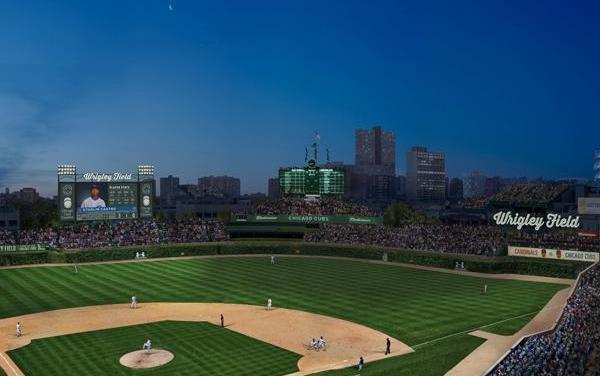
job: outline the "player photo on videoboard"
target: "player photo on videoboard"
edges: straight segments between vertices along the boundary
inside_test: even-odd
[[[78,183],[78,208],[80,209],[103,208],[107,207],[108,197],[108,183],[102,183],[94,182],[92,183]]]

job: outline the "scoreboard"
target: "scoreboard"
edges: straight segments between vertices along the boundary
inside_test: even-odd
[[[342,168],[318,168],[312,159],[305,168],[283,168],[279,170],[279,186],[281,194],[285,196],[302,195],[328,195],[341,196],[345,194],[346,186],[345,170]]]
[[[115,220],[145,218],[151,218],[153,214],[153,206],[155,187],[155,182],[152,174],[114,173],[94,173],[76,174],[74,167],[67,166],[69,170],[65,172],[62,164],[59,168],[59,218],[64,221],[82,221]]]

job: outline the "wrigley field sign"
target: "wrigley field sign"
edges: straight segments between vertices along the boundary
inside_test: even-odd
[[[383,223],[382,217],[372,217],[350,216],[336,215],[332,216],[320,215],[248,215],[246,216],[236,217],[234,221],[238,223],[242,222],[253,223],[289,223],[312,224],[318,224],[322,223],[329,224],[356,224],[379,225]]]

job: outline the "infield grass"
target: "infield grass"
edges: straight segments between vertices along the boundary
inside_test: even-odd
[[[260,376],[283,375],[297,371],[297,363],[299,355],[240,334],[206,323],[171,321],[154,323],[33,340],[31,344],[8,353],[24,373],[29,376],[61,375],[96,376],[109,375],[118,376],[141,375],[164,376],[171,375],[192,376],[217,375],[230,376],[243,374]],[[151,338],[154,347],[167,350],[176,356],[170,363],[160,367],[142,370],[134,370],[123,366],[118,362],[121,356],[132,351],[140,350],[146,338]]]
[[[524,325],[534,313],[538,312],[555,293],[567,286],[553,284],[481,278],[350,260],[321,258],[277,257],[277,265],[271,265],[268,257],[223,257],[202,259],[116,264],[81,265],[77,274],[72,267],[49,267],[0,270],[0,317],[6,317],[61,308],[114,303],[127,304],[134,293],[141,304],[145,302],[218,302],[263,305],[270,296],[274,305],[337,317],[365,325],[384,332],[412,346],[423,346],[413,355],[383,362],[381,367],[410,361],[439,351],[448,355],[430,358],[427,365],[436,374],[460,360],[477,341],[457,334],[441,344],[422,345],[439,338],[487,326],[484,330],[510,335]],[[482,295],[482,285],[488,283],[490,293]]]

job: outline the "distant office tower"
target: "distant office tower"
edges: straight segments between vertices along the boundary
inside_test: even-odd
[[[171,175],[167,177],[160,177],[160,195],[161,203],[164,204],[172,202],[179,194],[179,178]]]
[[[272,199],[278,198],[280,197],[279,180],[278,178],[269,178],[268,181],[268,198],[274,198]]]
[[[228,197],[239,197],[241,192],[240,185],[240,179],[238,178],[227,176],[207,176],[205,177],[200,177],[198,180],[198,186],[201,192],[208,195],[217,195],[221,194]]]
[[[484,195],[487,196],[491,196],[499,192],[503,187],[502,183],[502,179],[498,176],[487,178],[485,179],[484,188]]]
[[[485,192],[485,186],[486,176],[482,174],[480,170],[475,170],[467,175],[463,180],[464,192],[464,197],[467,198],[483,196]]]
[[[407,174],[406,183],[406,189],[407,199],[411,201],[444,201],[446,196],[445,153],[433,152],[429,152],[426,147],[418,146],[414,146],[410,151],[406,153],[406,170]]]
[[[396,177],[396,181],[395,185],[396,191],[396,196],[395,198],[399,200],[405,200],[406,198],[406,177],[401,175]]]
[[[375,126],[371,129],[357,129],[355,132],[355,162],[357,166],[372,166],[375,170],[377,175],[388,175],[395,176],[396,137],[395,132],[390,132],[383,130],[381,126]]]
[[[19,201],[31,204],[38,200],[39,196],[39,194],[35,188],[23,188],[18,191],[14,192],[14,195]]]
[[[453,178],[449,180],[448,187],[448,199],[453,200],[459,200],[463,198],[463,181],[459,178]]]

